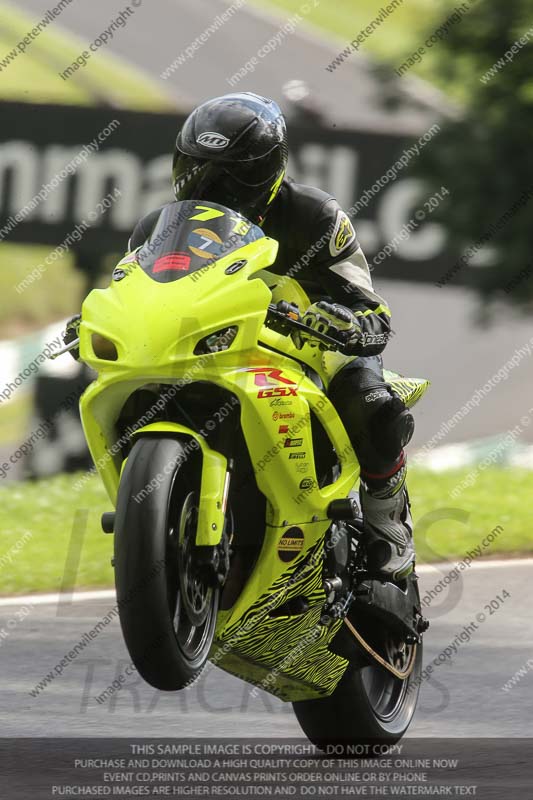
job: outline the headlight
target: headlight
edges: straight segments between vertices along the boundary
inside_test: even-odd
[[[95,355],[98,359],[108,361],[118,361],[118,353],[115,344],[109,339],[100,334],[93,333],[91,338],[92,346]]]

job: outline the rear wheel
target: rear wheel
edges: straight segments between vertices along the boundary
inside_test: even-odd
[[[157,689],[170,691],[184,688],[198,676],[206,662],[213,639],[219,600],[219,591],[200,562],[198,549],[195,543],[197,526],[200,478],[200,466],[190,458],[186,459],[183,446],[178,440],[167,438],[140,438],[133,447],[123,473],[119,489],[115,525],[115,580],[120,621],[126,645],[134,665],[145,680]]]
[[[321,749],[330,744],[353,744],[375,742],[394,743],[404,735],[414,715],[419,691],[423,649],[422,644],[416,645],[416,653],[412,649],[412,645],[404,646],[394,638],[384,636],[379,647],[380,654],[400,672],[405,671],[410,659],[415,661],[408,678],[402,679],[398,678],[376,662],[372,663],[362,654],[358,661],[351,664],[332,695],[325,698],[293,703],[293,708],[299,723],[307,737]]]

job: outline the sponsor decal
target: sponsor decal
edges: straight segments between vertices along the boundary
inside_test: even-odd
[[[277,550],[281,560],[286,563],[295,559],[302,550],[304,546],[304,536],[303,531],[299,528],[294,527],[287,530],[280,539]]]
[[[297,388],[291,388],[275,387],[277,388],[264,389],[260,390],[257,395],[257,399],[266,398],[276,398],[280,397],[297,396]]]
[[[376,345],[387,344],[389,340],[389,333],[375,334],[367,333],[363,333],[359,341],[364,346],[371,346]]]
[[[312,478],[308,477],[306,478],[305,478],[300,481],[299,488],[303,490],[310,490],[315,487],[315,482]]]
[[[377,390],[369,393],[365,396],[365,402],[368,403],[374,402],[376,400],[383,397],[390,397],[388,390]]]
[[[273,412],[272,419],[275,421],[286,419],[294,419],[296,413],[292,412],[279,412],[275,411],[277,412]],[[269,404],[272,406],[276,404],[277,405],[279,401],[273,401]],[[285,404],[287,403],[282,403]]]
[[[269,403],[270,407],[272,407],[287,406],[292,404],[292,401],[288,400],[283,400],[279,398],[276,398]],[[279,415],[279,418],[285,418],[285,416],[283,416]],[[294,414],[292,414],[292,417],[294,417]]]
[[[309,464],[307,463],[303,463],[301,464],[296,464],[295,467],[297,473],[303,474],[307,473],[309,469]]]
[[[289,433],[289,425],[287,424],[282,424],[284,425],[280,425],[278,429],[278,433],[283,434]]]
[[[207,221],[216,218],[225,216],[225,211],[208,206],[202,205],[196,205],[194,210],[200,213],[196,213],[188,218],[190,220],[196,220]]]
[[[250,368],[245,370],[254,374],[254,381],[256,386],[262,387],[257,395],[258,399],[267,398],[277,398],[293,396],[297,396],[297,384],[292,380],[284,376],[282,370],[275,368],[264,367],[260,368]],[[276,386],[272,386],[273,382],[284,384],[282,387]]]
[[[225,135],[211,131],[206,131],[196,138],[197,143],[207,148],[220,150],[226,148],[229,144],[230,140]]]
[[[246,259],[242,259],[233,263],[225,269],[225,274],[232,275],[236,273],[242,269],[248,262]]]
[[[262,368],[254,368],[248,368],[246,371],[254,373],[254,379],[255,385],[262,387],[272,386],[272,381],[279,383],[295,386],[297,385],[294,381],[284,376],[282,370],[275,368],[264,367]]]
[[[232,232],[244,237],[249,231],[253,224],[244,218],[240,217],[230,216],[230,219],[235,222]]]
[[[347,214],[343,210],[338,210],[337,217],[332,237],[329,244],[330,253],[332,257],[336,257],[346,250],[356,239],[356,234],[352,224]]]
[[[197,228],[192,231],[191,236],[194,235],[198,237],[195,245],[188,244],[188,249],[197,256],[204,259],[213,259],[213,254],[209,250],[209,249],[213,243],[222,244],[222,240],[219,235],[207,228]]]
[[[298,460],[307,458],[306,457],[306,452],[304,451],[302,452],[294,453],[290,453],[289,455],[289,459],[291,460],[296,459]]]
[[[189,269],[191,258],[188,254],[180,252],[178,253],[173,253],[162,256],[156,260],[152,272],[157,273],[167,271],[185,271]]]
[[[303,439],[301,438],[292,439],[288,438],[290,439],[285,439],[284,444],[284,448],[302,447],[303,443]]]

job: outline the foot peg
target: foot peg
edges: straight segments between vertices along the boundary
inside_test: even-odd
[[[101,526],[104,533],[109,534],[114,533],[114,529],[115,517],[116,516],[115,512],[106,512],[102,514],[101,521]]]
[[[355,499],[348,497],[349,498],[335,500],[330,503],[327,510],[327,515],[329,519],[336,520],[351,520],[358,519],[361,513],[358,504]]]

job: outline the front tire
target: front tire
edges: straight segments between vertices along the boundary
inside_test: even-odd
[[[418,644],[413,669],[406,679],[398,679],[378,664],[371,664],[366,661],[351,664],[331,696],[319,699],[293,703],[293,709],[300,725],[309,740],[321,749],[333,744],[349,745],[372,743],[394,744],[403,737],[413,718],[418,697],[423,654],[423,646]]]
[[[213,586],[197,564],[195,546],[201,467],[198,459],[186,456],[183,444],[175,438],[139,438],[132,449],[122,475],[118,495],[115,524],[115,581],[121,626],[128,651],[137,670],[149,684],[160,690],[171,691],[182,689],[196,679],[205,665],[214,636],[220,590]]]

